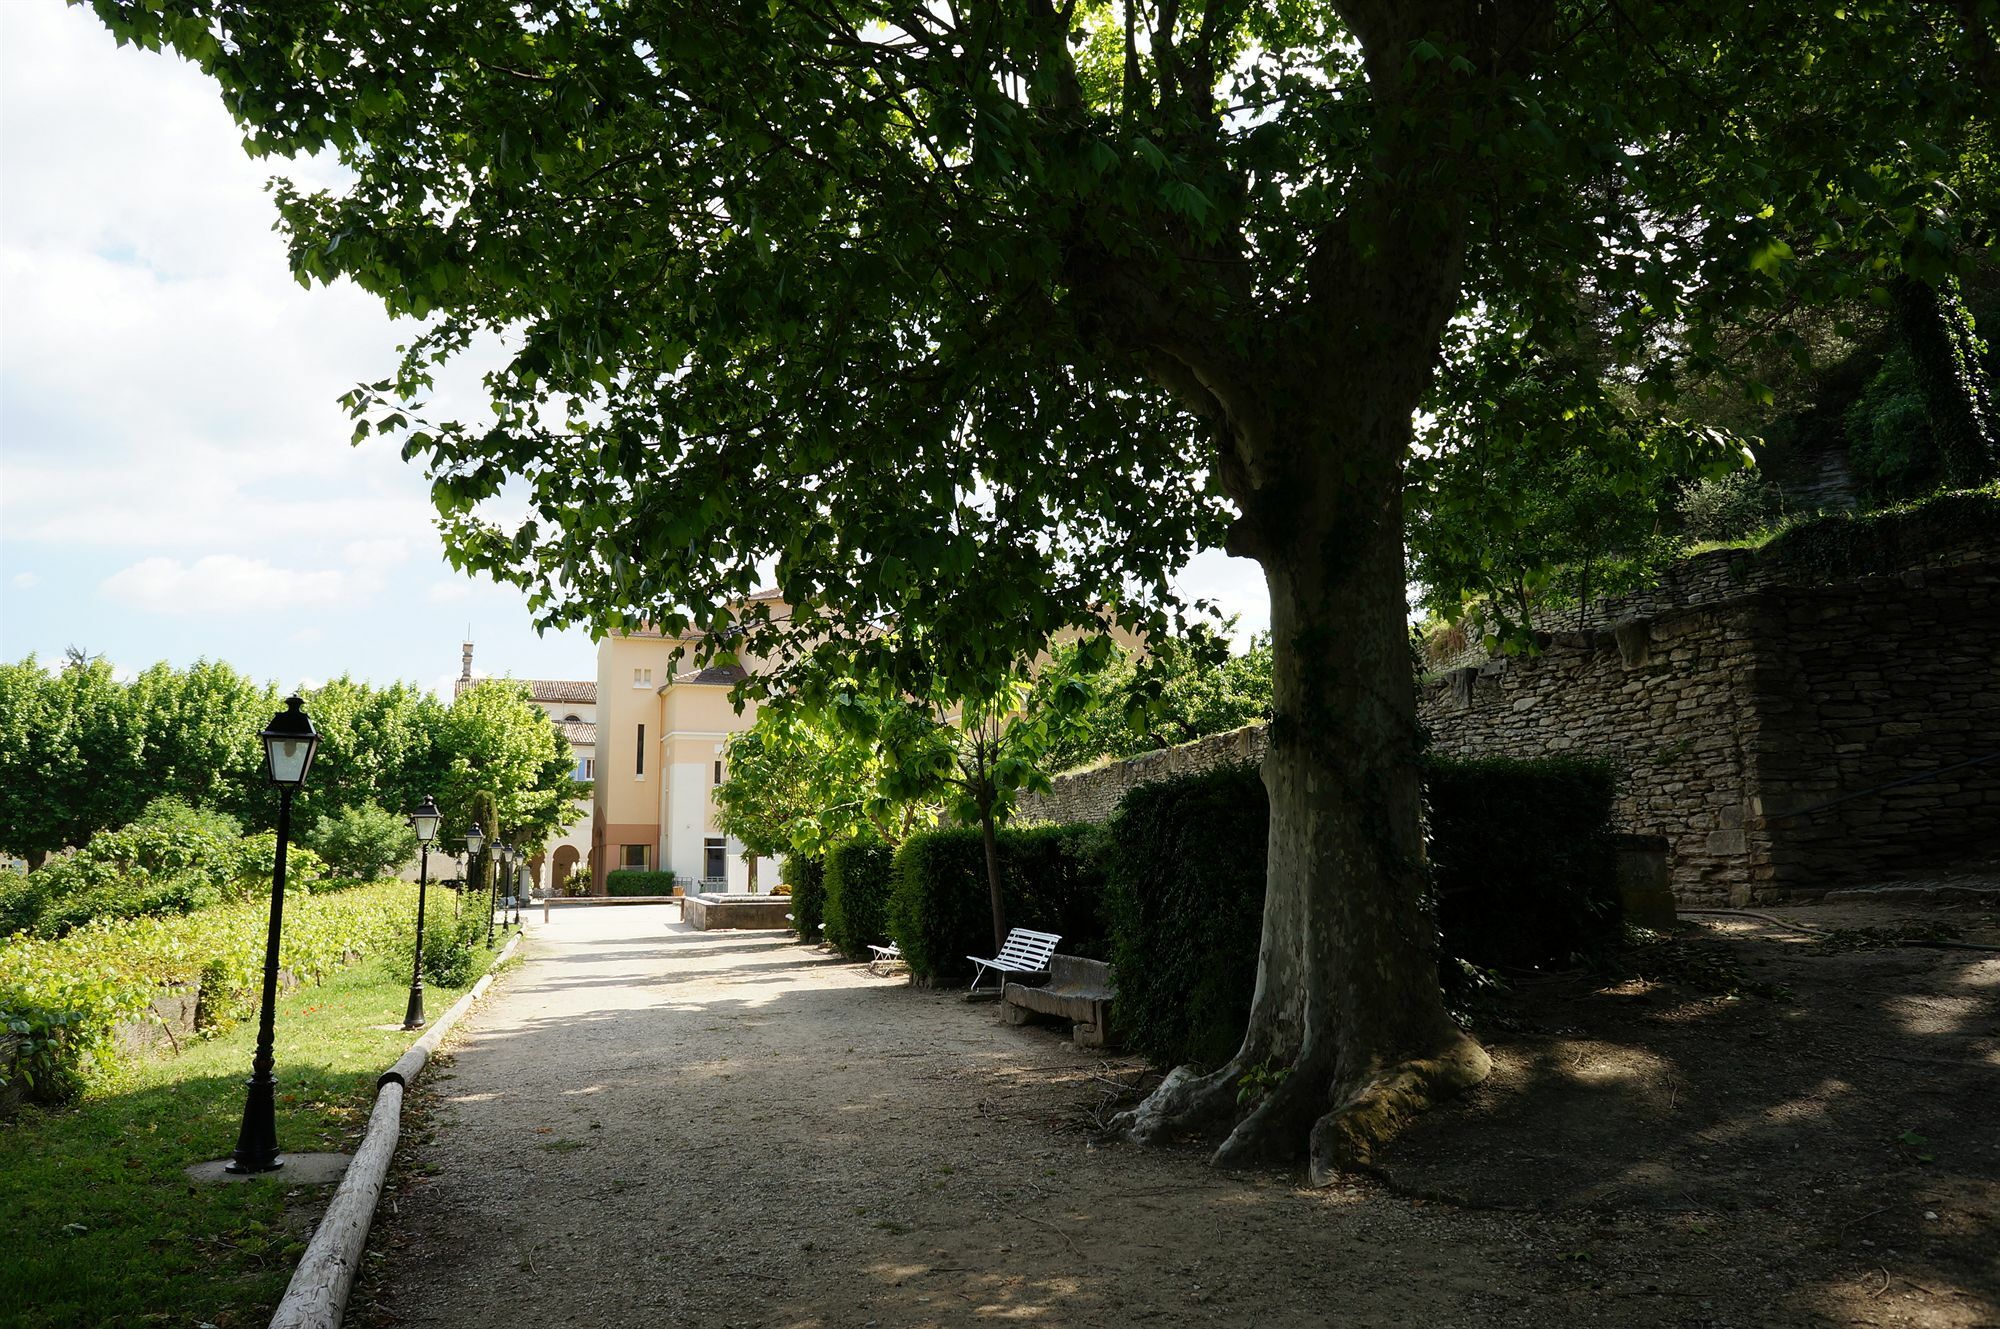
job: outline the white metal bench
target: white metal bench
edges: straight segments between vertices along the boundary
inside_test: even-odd
[[[1051,955],[1061,939],[1059,935],[1016,928],[1009,932],[996,958],[968,957],[977,967],[969,994],[977,991],[985,973],[1041,975],[1047,972]]]
[[[867,966],[872,973],[883,973],[885,966],[903,962],[903,957],[899,946],[895,943],[871,944],[867,947],[872,954]]]

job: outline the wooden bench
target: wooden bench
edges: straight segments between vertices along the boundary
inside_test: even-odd
[[[1051,1015],[1072,1022],[1072,1038],[1077,1047],[1104,1047],[1110,1039],[1111,1006],[1116,994],[1110,966],[1105,962],[1053,953],[1050,958],[1047,984],[1037,986],[1009,980],[1003,986],[1003,1017],[1011,1024],[1025,1024],[1036,1015]]]
[[[1047,973],[1049,959],[1061,937],[1057,935],[1017,928],[1009,931],[998,956],[990,958],[967,956],[977,967],[969,995],[976,993],[985,974],[990,971],[1000,976],[1003,985],[1007,974],[1042,975]]]

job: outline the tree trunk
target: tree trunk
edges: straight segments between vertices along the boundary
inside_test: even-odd
[[[1006,928],[997,842],[997,834],[993,813],[993,793],[988,789],[979,803],[983,850],[988,881],[992,918],[994,954],[997,956],[1005,941]]]
[[[1115,1127],[1141,1143],[1230,1127],[1214,1158],[1224,1166],[1286,1161],[1308,1151],[1314,1184],[1368,1162],[1377,1147],[1428,1105],[1485,1078],[1488,1056],[1447,1015],[1437,978],[1437,932],[1425,892],[1415,687],[1407,640],[1400,461],[1409,436],[1409,396],[1385,390],[1371,404],[1339,411],[1340,448],[1298,449],[1277,492],[1289,495],[1280,507],[1260,514],[1248,543],[1264,567],[1271,597],[1275,716],[1262,774],[1270,799],[1268,875],[1257,985],[1245,1039],[1228,1065],[1206,1075],[1180,1067]],[[1244,1116],[1236,1098],[1244,1076],[1255,1068],[1277,1077],[1273,1088]]]
[[[47,851],[38,849],[26,851],[25,860],[31,872],[38,870],[43,866],[47,858]]]

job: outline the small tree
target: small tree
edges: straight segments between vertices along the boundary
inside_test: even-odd
[[[850,686],[837,692],[838,699],[811,706],[783,699],[763,707],[751,729],[732,737],[727,748],[727,780],[716,790],[719,829],[743,842],[747,853],[822,855],[829,846],[866,835],[894,847],[912,830],[934,822],[937,810],[931,800],[893,798],[883,791],[884,759],[872,739],[874,720],[844,726],[830,718],[828,709],[874,707]]]
[[[307,843],[337,875],[372,881],[392,874],[412,859],[416,851],[415,835],[405,819],[374,804],[364,803],[318,818]]]
[[[970,699],[911,699],[886,711],[876,732],[886,764],[881,788],[900,800],[941,800],[955,820],[980,828],[988,880],[995,950],[1003,944],[1007,931],[997,829],[1010,818],[1021,791],[1048,788],[1045,760],[1055,741],[1098,699],[1092,681],[1109,657],[1109,641],[1100,637],[1077,652],[1053,658],[1033,683],[1019,675],[997,691]]]

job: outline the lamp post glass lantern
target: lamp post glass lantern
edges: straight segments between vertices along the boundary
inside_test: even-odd
[[[404,1026],[407,1031],[420,1028],[426,1023],[422,974],[424,934],[427,909],[428,852],[430,844],[436,836],[442,817],[432,797],[426,796],[422,804],[411,813],[410,822],[420,846],[419,906],[417,913],[411,985]]]
[[[226,1170],[238,1174],[266,1172],[282,1167],[275,1129],[274,1017],[292,799],[308,775],[320,739],[297,694],[259,735],[265,751],[266,776],[279,790],[280,800],[257,1043],[237,1145]]]
[[[499,911],[499,891],[501,875],[504,871],[511,851],[504,841],[497,841],[494,847],[495,868],[489,898],[489,917],[487,937],[487,944],[490,948],[494,940],[495,917]]]
[[[476,872],[475,865],[485,844],[484,834],[476,820],[465,833],[464,840],[467,855],[464,879],[457,894],[455,909],[462,908],[465,893],[476,886]]]

